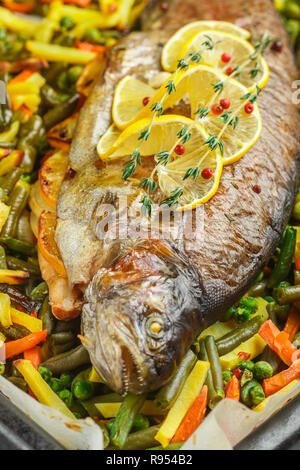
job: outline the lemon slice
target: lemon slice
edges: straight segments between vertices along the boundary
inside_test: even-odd
[[[165,115],[154,119],[148,139],[141,142],[139,138],[142,132],[148,128],[152,119],[147,118],[136,122],[124,130],[105,154],[101,153],[104,147],[98,144],[98,151],[101,158],[110,160],[121,159],[128,163],[130,160],[129,156],[139,147],[141,157],[146,156],[156,155],[160,152],[171,151],[168,164],[157,166],[157,181],[165,199],[172,196],[172,192],[181,187],[182,193],[178,200],[179,205],[177,210],[192,209],[209,200],[215,193],[219,185],[223,165],[221,155],[218,149],[210,150],[206,142],[209,136],[200,124],[186,117],[174,115]],[[184,154],[177,155],[173,148],[179,141],[178,133],[184,129],[191,134],[190,139],[184,143]],[[198,175],[195,179],[191,177],[183,179],[190,168],[198,170]]]
[[[145,107],[143,102],[145,98],[151,98],[155,92],[152,87],[142,81],[126,75],[118,84],[115,91],[112,109],[112,116],[115,124],[121,128],[128,122],[128,116],[135,115]]]
[[[235,78],[248,88],[253,89],[256,85],[262,88],[266,85],[269,77],[269,69],[267,63],[264,58],[259,54],[255,60],[250,59],[255,53],[255,49],[248,41],[228,33],[207,30],[195,35],[184,45],[177,58],[188,58],[190,54],[201,51],[201,58],[199,62],[201,64],[209,65],[217,70],[229,73],[228,68],[232,69],[231,77]],[[213,46],[210,50],[203,44],[209,40]],[[230,57],[229,61],[224,62],[224,53]],[[235,66],[239,69],[234,71]]]
[[[173,71],[176,69],[178,53],[183,47],[185,43],[191,39],[196,34],[205,30],[210,30],[227,32],[245,39],[249,39],[250,33],[246,30],[232,23],[221,21],[195,21],[179,29],[169,40],[165,45],[162,52],[161,64],[164,69],[168,71]]]
[[[105,133],[100,139],[97,146],[98,152],[101,155],[105,155],[112,145],[114,143],[121,133],[121,131],[113,124],[112,124]]]
[[[223,160],[225,165],[239,160],[257,141],[261,133],[262,125],[258,105],[254,103],[252,114],[247,114],[244,109],[248,100],[240,100],[249,93],[248,89],[235,80],[209,66],[200,65],[192,67],[185,72],[181,71],[176,75],[171,76],[154,95],[150,101],[136,117],[128,116],[131,120],[137,121],[152,116],[151,106],[155,103],[160,102],[166,92],[166,85],[168,81],[174,79],[176,91],[166,96],[163,102],[164,109],[171,109],[182,99],[189,98],[191,116],[200,122],[209,134],[221,135],[220,139],[223,145]],[[215,106],[225,99],[229,99],[231,105],[219,114],[213,112]],[[223,83],[223,90],[219,93],[214,87],[219,83]],[[201,119],[201,114],[194,114],[201,109],[207,111]]]

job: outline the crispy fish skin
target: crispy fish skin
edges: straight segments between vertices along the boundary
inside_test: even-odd
[[[118,45],[109,60],[108,69],[95,87],[81,113],[70,155],[71,166],[77,172],[74,178],[63,185],[58,204],[58,221],[56,238],[72,285],[81,285],[85,293],[86,302],[82,314],[82,327],[93,364],[111,388],[120,393],[131,391],[137,393],[157,388],[167,380],[198,332],[218,319],[223,312],[246,291],[274,250],[289,218],[298,184],[300,123],[297,106],[292,102],[292,82],[298,78],[287,36],[281,21],[269,0],[185,0],[169,0],[169,10],[162,14],[156,2],[152,2],[144,18],[145,32],[132,34]],[[106,167],[99,165],[95,147],[99,138],[109,126],[114,88],[123,75],[132,74],[146,80],[159,69],[161,45],[172,32],[184,24],[199,19],[228,20],[248,28],[254,37],[261,37],[265,31],[282,39],[284,46],[282,53],[269,51],[266,56],[270,69],[270,80],[258,99],[264,128],[259,140],[240,161],[225,168],[217,194],[206,204],[195,211],[203,221],[200,236],[190,238],[183,235],[175,240],[165,238],[158,243],[156,238],[134,246],[128,240],[100,241],[97,237],[97,207],[104,202],[115,202],[118,193],[132,194],[131,205],[136,203],[136,195],[130,185],[119,180],[122,169],[116,165]],[[164,334],[157,339],[151,336],[147,319],[152,316],[161,320]],[[252,190],[253,184],[262,187],[259,195]],[[134,216],[129,222],[132,227],[135,222]]]

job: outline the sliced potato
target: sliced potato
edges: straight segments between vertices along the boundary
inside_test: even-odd
[[[42,196],[41,194],[40,185],[39,181],[36,181],[31,187],[31,189],[29,201],[29,206],[31,210],[36,216],[38,218],[42,212],[43,211],[54,211],[54,210],[45,200]]]
[[[48,133],[47,132],[48,141],[53,148],[58,149],[64,150],[66,152],[70,151],[70,146],[72,139],[78,116],[78,111],[63,121],[59,123],[50,129]]]

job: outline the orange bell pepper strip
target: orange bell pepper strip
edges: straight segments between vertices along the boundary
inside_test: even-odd
[[[293,306],[289,314],[284,328],[283,331],[288,334],[289,338],[291,342],[293,341],[296,334],[299,331],[300,327],[300,311],[294,307]]]
[[[32,11],[35,5],[34,2],[30,1],[22,3],[18,3],[13,1],[7,0],[6,0],[3,2],[3,6],[12,11],[20,13],[28,13]]]
[[[76,48],[84,51],[98,53],[96,54],[104,53],[106,49],[106,47],[102,45],[97,45],[90,43],[86,41],[82,41],[76,40],[75,43]]]
[[[80,7],[85,7],[89,6],[92,0],[63,0],[63,3],[68,4],[72,4],[76,5]]]
[[[280,330],[275,326],[271,320],[267,320],[261,327],[259,331],[259,334],[269,346],[287,365],[291,365],[295,360],[300,358],[300,351],[293,345],[289,339],[289,335],[285,332]]]
[[[27,80],[32,74],[36,73],[36,71],[34,70],[33,70],[28,69],[24,70],[15,77],[9,81],[9,84],[14,84],[22,82]]]
[[[279,391],[294,380],[300,378],[300,359],[298,359],[287,369],[279,373],[274,376],[264,380],[262,385],[266,396],[267,397]]]
[[[295,261],[295,266],[297,271],[300,270],[300,256],[298,256]]]
[[[39,346],[36,346],[31,349],[24,351],[24,359],[26,360],[30,360],[35,369],[38,369],[39,366],[42,361],[41,356],[41,351]]]
[[[208,396],[208,389],[206,385],[204,385],[200,393],[191,406],[182,421],[173,438],[172,437],[172,442],[185,442],[199,426],[202,422],[204,418],[207,406]]]
[[[26,351],[27,350],[31,349],[35,346],[41,342],[45,341],[47,336],[47,329],[42,331],[33,333],[22,338],[17,340],[7,342],[1,347],[5,347],[5,354],[6,360],[13,357]]]
[[[237,401],[241,400],[240,399],[240,384],[238,378],[234,375],[233,375],[226,385],[225,390],[225,397]]]

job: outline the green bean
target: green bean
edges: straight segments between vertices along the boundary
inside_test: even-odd
[[[208,371],[205,384],[206,384],[208,388],[209,408],[212,409],[216,406],[218,402],[224,398],[224,393],[217,391],[214,383],[213,376],[211,368]],[[206,345],[204,340],[203,338],[200,342],[199,358],[203,361],[209,362],[208,351],[207,353]],[[222,385],[223,383],[223,374],[222,376]]]
[[[300,285],[295,285],[297,286],[291,286],[283,288],[279,288],[277,292],[277,298],[280,305],[286,305],[300,300]]]
[[[146,394],[136,395],[129,393],[127,395],[122,403],[118,413],[113,424],[111,432],[111,440],[113,444],[120,448],[123,448],[132,427],[133,422],[136,415],[140,410],[146,399]]]
[[[141,430],[149,428],[150,425],[149,420],[145,415],[139,413],[135,416],[132,427],[132,432],[141,431]]]
[[[18,240],[8,236],[1,236],[0,238],[0,242],[4,244],[7,248],[20,254],[29,256],[31,255],[35,255],[37,252],[37,248],[35,244],[30,243]]]
[[[7,269],[7,265],[5,249],[0,244],[0,269]]]
[[[1,184],[2,189],[4,190],[5,194],[9,195],[13,188],[24,172],[25,171],[18,167],[11,170],[5,175],[5,179],[4,180]]]
[[[14,325],[7,328],[4,328],[0,323],[0,332],[6,336],[9,340],[15,340],[23,338],[25,336],[29,335],[31,332],[24,327],[20,325]]]
[[[24,379],[19,377],[8,377],[7,379],[16,386],[23,391],[27,393],[28,391],[28,386]]]
[[[183,442],[173,443],[172,442],[165,447],[160,446],[154,447],[147,449],[148,450],[157,450],[161,451],[178,450],[182,448]]]
[[[52,355],[53,356],[62,355],[60,354],[65,353],[71,350],[76,346],[78,345],[78,340],[77,342],[76,338],[71,341],[67,342],[63,344],[54,344],[54,341],[53,343],[52,338],[50,338],[50,348]]]
[[[76,93],[65,101],[57,105],[47,112],[44,116],[44,121],[45,127],[48,132],[51,128],[55,125],[65,119],[73,113],[75,109],[80,95]]]
[[[271,303],[267,305],[267,310],[269,314],[269,318],[271,319],[274,324],[278,324],[278,320],[286,320],[287,317],[289,313],[291,306],[289,305],[279,305],[275,303]]]
[[[282,242],[282,247],[280,253],[279,258],[268,280],[267,285],[270,288],[274,287],[286,278],[290,270],[295,250],[296,242],[296,230],[291,227],[287,227],[284,234]]]
[[[69,321],[63,321],[61,320],[57,321],[55,329],[55,333],[57,333],[67,331],[78,331],[80,327],[80,317],[78,317],[74,319]]]
[[[160,425],[155,425],[146,429],[129,434],[125,443],[122,450],[144,450],[154,446],[158,444],[155,438],[155,436],[160,429]],[[112,445],[107,448],[107,450],[117,450],[120,448]]]
[[[77,399],[73,397],[73,399],[70,409],[73,413],[79,415],[80,418],[84,418],[87,417],[88,414],[84,408],[81,404]]]
[[[19,219],[21,215],[27,204],[28,199],[30,190],[30,186],[26,183],[19,180],[16,184],[12,192],[9,197],[8,204],[10,207],[10,211],[8,217],[4,226],[1,233],[1,241],[6,244],[4,237],[14,237],[17,227]],[[20,242],[21,244],[26,242]]]
[[[195,364],[197,359],[196,355],[190,350],[189,350],[184,357],[178,367],[169,381],[160,389],[155,398],[155,402],[158,407],[163,410],[170,408],[176,400],[180,392],[181,391],[188,376]]]
[[[106,449],[110,443],[110,437],[109,432],[106,425],[103,421],[99,421],[98,424],[99,427],[101,428],[103,436],[103,445],[104,449]]]
[[[54,87],[56,86],[56,82],[58,75],[62,72],[67,69],[68,65],[66,62],[61,61],[61,62],[52,63],[49,69],[45,70],[44,75],[46,79],[47,83]]]
[[[40,309],[39,313],[39,317],[42,321],[43,329],[47,329],[48,335],[49,336],[51,335],[54,329],[56,320],[55,319],[51,311],[51,308],[49,302],[49,296],[46,296]]]
[[[9,269],[18,270],[22,270],[28,272],[33,275],[38,276],[40,276],[40,272],[39,268],[21,259],[13,257],[14,256],[7,256],[6,259],[7,261],[7,265]]]
[[[11,109],[9,97],[7,91],[5,91],[5,102],[4,104],[0,104],[0,132],[2,132],[8,127],[12,120],[13,114]]]
[[[40,92],[41,96],[42,104],[48,108],[48,107],[52,107],[60,104],[61,102],[58,94],[55,90],[54,88],[47,84],[46,84],[41,88]]]
[[[265,279],[262,280],[254,284],[248,291],[248,295],[252,297],[264,297],[267,293],[267,280]]]
[[[72,350],[58,355],[49,359],[41,364],[45,367],[49,368],[55,375],[59,375],[59,374],[77,369],[79,367],[90,363],[90,359],[89,355],[87,351],[83,345],[79,345],[79,346]]]
[[[74,340],[76,337],[76,336],[73,332],[69,331],[68,332],[66,331],[67,332],[54,333],[51,335],[51,339],[52,339],[54,344],[56,345],[60,345],[65,344],[69,342]]]
[[[259,329],[264,320],[258,315],[247,322],[243,324],[227,334],[220,338],[216,341],[216,345],[218,350],[219,356],[225,355],[250,338],[259,331]]]
[[[101,418],[102,416],[98,409],[96,408],[95,404],[100,403],[118,403],[123,401],[123,397],[115,393],[111,393],[105,395],[95,396],[88,400],[82,401],[80,402],[83,407],[85,408],[91,418]]]
[[[217,394],[224,395],[223,386],[222,368],[220,362],[217,348],[215,342],[214,337],[211,335],[204,337],[204,341],[210,365],[210,369],[212,373],[213,380],[215,389]]]
[[[37,304],[26,295],[22,292],[21,292],[17,289],[7,284],[2,283],[4,284],[0,284],[0,292],[8,294],[13,302],[20,305],[25,308],[27,312],[31,312],[37,308]]]
[[[30,296],[34,301],[39,302],[43,302],[48,293],[48,287],[46,282],[44,281],[40,283],[31,291]]]
[[[26,173],[31,173],[33,170],[37,154],[37,149],[38,143],[43,127],[43,120],[39,115],[35,114],[36,115],[31,116],[27,122],[22,125],[20,132],[20,138],[18,144],[18,148],[24,151],[24,156],[22,162],[20,166]]]

